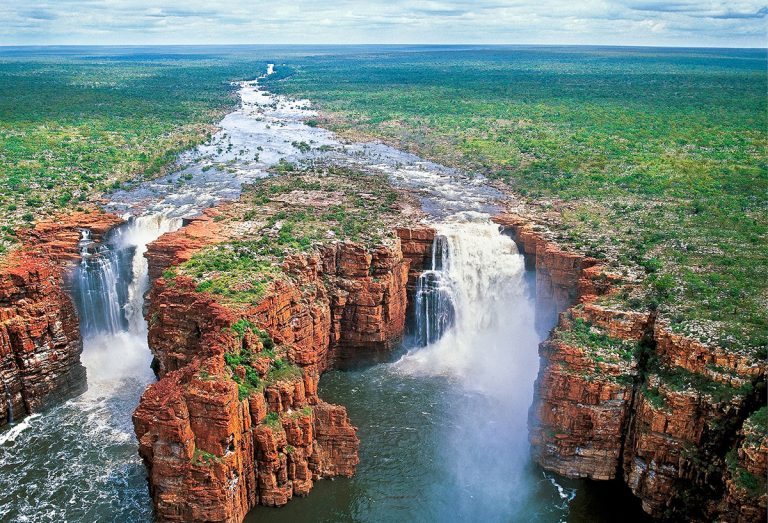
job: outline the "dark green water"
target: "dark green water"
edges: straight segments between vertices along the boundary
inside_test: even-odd
[[[355,478],[318,481],[308,497],[295,499],[286,506],[278,509],[260,507],[251,512],[245,522],[268,521],[278,523],[320,522],[428,522],[491,521],[590,522],[600,523],[646,521],[637,502],[621,484],[578,481],[557,478],[528,463],[521,483],[484,484],[476,478],[464,478],[469,486],[463,484],[455,469],[454,443],[461,440],[466,430],[459,425],[459,405],[479,404],[488,400],[461,390],[459,384],[441,377],[415,377],[400,374],[388,364],[362,370],[330,372],[324,376],[321,385],[321,397],[331,402],[346,405],[351,419],[359,428],[361,460]],[[487,446],[473,449],[481,461],[494,462],[494,450],[504,445],[502,433],[498,429],[498,420],[478,419],[474,422],[488,434]],[[506,506],[487,504],[494,490],[507,489],[510,494]],[[487,490],[478,497],[470,487],[480,484]],[[474,440],[467,438],[467,444],[475,444]]]

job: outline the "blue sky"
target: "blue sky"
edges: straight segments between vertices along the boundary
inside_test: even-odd
[[[263,0],[3,0],[0,4],[0,45],[45,44],[198,44],[221,43],[478,43],[584,44],[765,47],[768,4],[764,1],[729,1],[683,0],[663,2],[652,0],[544,0],[532,1],[502,0],[365,0],[297,0],[291,1]]]

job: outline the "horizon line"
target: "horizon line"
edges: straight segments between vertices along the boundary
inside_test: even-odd
[[[727,49],[760,50],[768,51],[768,46],[762,47],[758,46],[750,47],[714,45],[677,45],[673,44],[663,45],[614,44],[564,43],[411,43],[404,42],[400,43],[169,43],[147,44],[116,43],[110,44],[89,43],[61,44],[52,43],[46,44],[8,44],[0,43],[0,48],[36,48],[67,47],[71,48],[84,47],[102,47],[106,48],[123,47],[139,48],[162,47],[241,47],[256,46],[267,47],[271,46],[290,47],[382,47],[386,46],[443,47],[459,46],[474,47],[598,47],[631,48],[684,49]]]

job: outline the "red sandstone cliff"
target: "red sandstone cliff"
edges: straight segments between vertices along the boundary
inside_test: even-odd
[[[614,291],[622,283],[595,260],[564,252],[537,227],[517,215],[498,216],[497,221],[511,231],[529,266],[537,268],[537,309],[546,318],[565,309],[549,339],[540,345],[541,365],[530,415],[530,435],[534,459],[545,468],[566,476],[604,480],[622,477],[648,513],[658,518],[735,521],[760,521],[765,517],[766,495],[741,489],[726,468],[725,452],[738,445],[740,424],[755,407],[765,375],[766,363],[676,335],[650,312],[617,310],[597,304],[597,297]],[[765,439],[741,437],[752,442],[749,452],[738,446],[738,465],[757,477],[765,477],[766,450]],[[572,331],[576,321],[589,329],[585,338]]]
[[[324,246],[318,253],[290,257],[283,263],[284,278],[278,278],[256,306],[236,309],[219,304],[214,296],[196,291],[192,282],[183,277],[157,280],[149,297],[149,342],[158,362],[159,382],[149,387],[133,417],[141,453],[149,472],[150,487],[158,521],[239,521],[256,505],[283,505],[295,495],[307,495],[316,479],[337,475],[352,476],[358,461],[356,429],[350,424],[344,407],[329,405],[318,398],[317,387],[321,373],[332,365],[345,364],[356,358],[388,351],[403,333],[407,300],[406,290],[410,261],[404,257],[400,242],[370,250],[354,243],[342,242]],[[169,233],[148,248],[147,255],[154,274],[161,274],[168,264],[186,260],[197,247],[197,238],[217,235],[198,232],[189,243],[190,231]],[[224,354],[262,354],[250,363],[232,369],[241,380],[250,372],[258,373],[263,387],[240,392],[226,365]],[[263,351],[263,339],[249,330],[241,337],[232,332],[232,325],[244,319],[266,332],[276,345],[273,356]],[[275,358],[286,359],[301,368],[301,374],[272,380],[269,368]],[[409,255],[424,257],[423,247],[415,247],[405,230]],[[205,218],[193,224],[196,230],[214,222]]]
[[[38,223],[33,229],[20,231],[21,246],[0,262],[0,384],[0,426],[5,425],[12,415],[15,420],[79,394],[86,389],[85,369],[80,362],[82,347],[78,321],[73,303],[65,288],[65,277],[71,261],[80,258],[77,246],[82,228],[91,229],[95,241],[121,221],[117,217],[99,212],[87,213],[75,213],[49,221]],[[10,398],[12,413],[8,412],[8,403],[4,398]]]

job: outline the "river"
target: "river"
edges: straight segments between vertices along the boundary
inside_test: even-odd
[[[558,479],[531,464],[525,423],[538,367],[537,345],[543,335],[534,328],[534,282],[513,242],[488,221],[501,195],[478,176],[470,176],[380,144],[342,143],[333,133],[302,123],[314,114],[308,101],[272,96],[252,81],[240,83],[241,108],[226,116],[210,141],[181,155],[174,173],[109,196],[105,209],[125,216],[129,221],[111,233],[102,247],[92,243],[86,230],[81,241],[83,260],[71,277],[71,290],[81,321],[89,390],[78,398],[16,423],[0,432],[0,521],[152,521],[152,512],[143,465],[139,459],[130,417],[145,387],[153,381],[142,300],[148,285],[144,254],[147,244],[206,208],[239,195],[242,185],[265,175],[276,162],[337,162],[388,175],[393,182],[416,193],[440,235],[440,254],[422,283],[408,339],[390,362],[357,370],[328,372],[321,381],[321,398],[347,406],[351,420],[360,428],[360,464],[355,478],[319,481],[310,495],[280,509],[256,508],[247,521],[610,521],[611,508],[625,497],[609,494],[611,502],[594,502],[607,495],[590,484]]]

